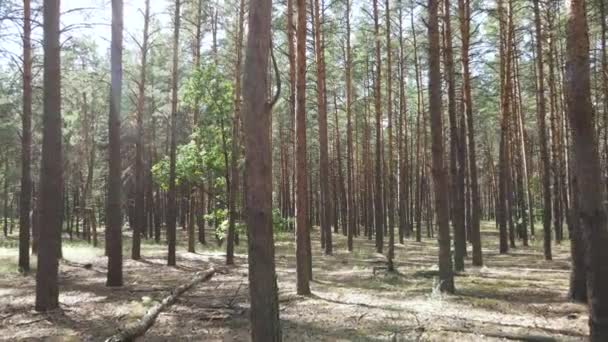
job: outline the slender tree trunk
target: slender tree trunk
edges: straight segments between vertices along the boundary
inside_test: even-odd
[[[450,131],[450,146],[451,202],[452,216],[454,231],[454,245],[455,247],[454,260],[455,271],[464,271],[464,259],[466,251],[466,235],[464,223],[464,189],[464,165],[459,164],[459,153],[461,141],[459,134],[458,124],[456,116],[456,98],[454,66],[452,43],[451,24],[451,6],[449,0],[443,0],[444,8],[444,60],[447,84],[448,100],[448,112]]]
[[[179,42],[180,22],[181,18],[180,11],[181,0],[175,0],[174,26],[173,43],[173,55],[171,84],[172,92],[171,106],[170,141],[170,165],[167,214],[168,257],[167,262],[169,266],[176,266],[176,216],[177,212],[176,185],[176,145],[177,123],[178,89],[178,58]]]
[[[403,12],[401,0],[398,1],[399,32],[399,88],[399,102],[398,133],[397,141],[399,161],[398,166],[399,170],[398,189],[399,219],[399,242],[404,245],[404,236],[409,236],[408,218],[409,198],[409,192],[407,183],[409,178],[408,173],[409,168],[408,163],[408,148],[407,142],[408,138],[407,129],[407,101],[405,89],[406,75],[404,43],[403,24]]]
[[[519,54],[517,48],[517,39],[514,39],[514,52],[513,56],[515,84],[514,94],[514,98],[518,104],[514,105],[515,111],[515,124],[517,128],[517,135],[518,139],[517,143],[519,150],[519,164],[520,168],[518,178],[518,183],[520,183],[521,195],[520,202],[521,206],[520,210],[521,224],[520,231],[524,246],[528,246],[528,223],[532,222],[533,218],[531,200],[528,162],[526,146],[526,131],[524,125],[524,117],[521,91],[519,60]]]
[[[199,70],[200,68],[201,50],[203,34],[203,27],[204,23],[203,20],[204,12],[205,0],[197,0],[197,9],[195,25],[194,44],[194,65],[195,69]],[[194,109],[193,114],[193,131],[198,126],[200,118],[200,99],[197,97],[195,97]]]
[[[235,86],[234,115],[232,125],[231,160],[230,165],[230,177],[229,206],[229,222],[227,248],[226,263],[230,265],[234,264],[234,249],[236,214],[237,188],[239,183],[238,156],[239,148],[240,120],[241,82],[242,47],[243,41],[243,27],[245,7],[245,0],[240,0],[238,19],[236,49],[237,57],[235,67]]]
[[[439,0],[428,0],[428,7],[429,14],[428,21],[429,47],[429,110],[431,118],[433,181],[435,189],[435,207],[439,232],[439,274],[440,282],[439,287],[441,291],[451,293],[455,292],[450,247],[449,210],[447,193],[448,187],[448,179],[444,164],[443,127],[442,116],[440,53],[440,42],[438,16]]]
[[[381,98],[381,43],[379,37],[375,40],[375,66],[376,72],[374,80],[374,103],[376,122],[376,130],[375,167],[375,222],[376,250],[379,254],[383,252],[383,224],[384,220],[383,205],[383,192],[382,143],[382,132],[381,127],[382,123]],[[379,25],[379,21],[378,0],[373,0],[374,33],[374,37],[380,36]]]
[[[353,140],[352,117],[352,58],[351,41],[350,37],[351,29],[350,19],[351,13],[351,0],[346,0],[346,66],[345,70],[346,86],[346,103],[347,125],[347,212],[347,245],[348,251],[353,252],[353,237],[356,227],[355,201],[354,176],[353,153]]]
[[[416,139],[416,179],[415,198],[413,202],[415,206],[416,236],[416,241],[421,243],[422,227],[422,198],[424,171],[424,157],[421,155],[425,153],[421,143],[422,129],[426,129],[424,126],[424,122],[423,101],[421,81],[422,76],[421,71],[419,66],[420,62],[418,58],[417,36],[414,24],[414,12],[412,7],[410,15],[414,53],[414,60],[417,95]]]
[[[333,96],[334,100],[334,110],[335,122],[334,124],[336,132],[336,158],[337,166],[336,164],[337,172],[337,186],[334,191],[334,197],[339,199],[334,201],[336,208],[336,213],[340,215],[336,216],[336,222],[338,221],[337,218],[339,216],[343,235],[348,236],[348,230],[347,223],[348,225],[347,212],[347,198],[342,163],[341,148],[340,127],[338,115],[337,94],[334,92]]]
[[[608,155],[608,53],[606,43],[606,36],[608,31],[606,17],[606,3],[602,0],[597,1],[599,13],[598,19],[600,20],[601,32],[601,69],[603,114],[602,118],[604,127],[603,142],[603,153],[605,171],[603,179],[608,180]],[[607,180],[606,185],[608,188],[608,182]],[[598,135],[599,138],[602,135]]]
[[[392,69],[391,32],[390,1],[386,0],[385,4],[386,18],[386,33],[387,55],[386,59],[387,63],[387,106],[388,120],[387,124],[388,142],[388,198],[387,202],[389,233],[389,248],[387,257],[388,261],[388,271],[394,271],[393,258],[394,260],[394,229],[395,224],[394,219],[395,205],[394,201],[395,197],[395,179],[394,174],[395,170],[394,166],[393,139],[392,93]]]
[[[132,250],[132,259],[137,260],[141,259],[140,252],[140,240],[142,232],[146,229],[145,221],[144,194],[145,189],[144,184],[144,162],[143,158],[144,148],[144,130],[143,123],[145,107],[145,89],[149,33],[150,4],[150,0],[145,0],[144,24],[143,37],[141,47],[141,56],[140,75],[138,83],[137,111],[136,123],[137,121],[137,134],[135,164],[135,185],[136,189],[135,198],[135,223],[133,231]]]
[[[8,155],[9,153],[8,148],[5,155],[4,166],[4,171],[3,194],[3,231],[6,238],[8,236],[9,222],[9,215],[10,217],[9,208],[9,159]]]
[[[108,269],[106,286],[123,286],[122,263],[122,237],[121,180],[121,148],[120,135],[121,113],[122,67],[123,9],[123,0],[112,0],[112,26],[111,75],[112,80],[111,85],[110,111],[108,132],[110,144],[109,153],[109,166],[108,189],[106,216],[107,238],[106,245],[108,257]]]
[[[59,0],[46,0],[43,8],[44,52],[44,61],[43,82],[44,86],[43,107],[43,128],[40,197],[40,209],[41,221],[45,223],[40,229],[40,239],[36,279],[36,292],[35,307],[36,311],[46,311],[55,309],[59,307],[58,266],[59,253],[61,246],[61,222],[63,177],[62,138],[60,52],[60,5]]]
[[[296,56],[296,65],[297,69],[296,78],[296,118],[295,123],[296,145],[296,164],[295,168],[296,188],[296,256],[297,280],[297,293],[301,295],[306,295],[310,294],[310,287],[309,283],[312,276],[310,270],[311,265],[310,242],[309,208],[307,189],[308,191],[306,140],[306,32],[306,0],[296,0],[297,8],[297,20],[296,37],[297,41]]]
[[[30,219],[32,187],[31,166],[31,155],[32,133],[31,125],[32,109],[32,67],[31,44],[31,13],[30,0],[24,0],[23,49],[23,106],[22,121],[21,174],[20,217],[19,236],[19,268],[21,272],[29,272],[30,268],[29,254],[31,221]]]
[[[324,235],[325,255],[332,255],[332,242],[330,218],[331,218],[330,203],[329,178],[328,136],[327,119],[327,107],[325,99],[325,70],[324,49],[322,21],[321,15],[322,5],[319,0],[314,0],[314,22],[315,60],[317,68],[317,75],[316,79],[317,85],[317,102],[318,108],[317,115],[319,130],[319,159],[320,203],[320,213],[321,233]]]
[[[543,222],[544,244],[544,254],[546,260],[552,260],[551,245],[551,190],[550,179],[551,171],[550,158],[547,145],[546,122],[546,109],[544,79],[544,68],[542,43],[543,39],[539,0],[534,0],[534,7],[536,46],[536,60],[538,104],[537,112],[538,118],[540,151],[542,167],[543,201]]]
[[[461,38],[461,57],[463,84],[463,101],[468,131],[468,140],[469,172],[471,187],[471,215],[469,221],[471,228],[471,241],[473,249],[473,255],[472,262],[474,266],[483,266],[483,259],[481,245],[480,222],[481,208],[479,188],[477,172],[477,162],[475,138],[475,128],[473,116],[471,86],[471,77],[469,59],[471,11],[469,0],[458,0]]]
[[[198,241],[202,244],[206,244],[205,229],[206,222],[205,221],[204,216],[206,213],[206,199],[205,188],[202,184],[199,189],[199,215],[197,216],[198,224]]]

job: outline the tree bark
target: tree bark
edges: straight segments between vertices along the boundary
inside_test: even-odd
[[[310,270],[311,258],[309,246],[310,246],[310,235],[308,199],[308,186],[306,142],[306,35],[306,0],[297,0],[297,18],[296,37],[297,41],[296,52],[296,118],[295,122],[296,148],[296,240],[297,294],[306,295],[310,294],[310,288],[309,284],[311,277]]]
[[[388,199],[387,199],[389,242],[387,260],[388,258],[388,271],[394,271],[394,266],[393,262],[394,256],[394,232],[395,224],[394,219],[395,205],[394,201],[395,197],[395,179],[394,174],[395,170],[394,165],[393,138],[393,124],[392,101],[392,78],[391,33],[390,1],[386,0],[385,4],[386,18],[386,36],[387,54],[386,58],[387,64],[387,106],[388,120],[387,124],[388,142]]]
[[[123,342],[132,341],[144,335],[148,329],[150,329],[159,315],[162,311],[176,302],[180,296],[195,286],[211,279],[215,272],[215,269],[211,269],[203,272],[197,272],[193,278],[188,282],[177,287],[166,297],[158,304],[149,309],[146,313],[140,320],[133,324],[125,327],[121,329],[121,332],[106,339],[105,342]]]
[[[537,110],[539,130],[539,139],[542,168],[543,200],[543,222],[544,244],[544,254],[546,260],[552,260],[551,243],[551,188],[550,181],[551,169],[550,158],[547,145],[546,122],[546,109],[544,79],[544,67],[542,43],[543,39],[539,0],[534,0],[535,33],[536,43],[535,49],[536,51],[536,59],[538,106]]]
[[[464,271],[464,259],[466,252],[466,235],[464,223],[464,181],[464,165],[460,164],[459,155],[460,146],[462,137],[459,137],[459,133],[458,122],[456,116],[456,98],[454,64],[452,43],[451,22],[451,6],[449,0],[443,0],[444,8],[444,60],[447,84],[448,102],[448,112],[450,131],[450,146],[451,202],[452,216],[454,231],[454,263],[455,271]]]
[[[354,174],[353,155],[353,139],[352,116],[352,56],[351,41],[350,37],[351,29],[350,19],[351,13],[351,0],[346,0],[346,33],[345,37],[346,41],[346,65],[345,69],[346,87],[346,103],[347,125],[347,206],[347,250],[353,252],[353,236],[355,232],[356,225],[355,204]]]
[[[238,19],[236,49],[237,57],[235,67],[235,87],[234,110],[234,115],[232,121],[232,131],[231,152],[230,171],[231,175],[229,197],[229,220],[227,250],[226,263],[230,265],[234,264],[234,242],[236,234],[236,219],[237,213],[236,209],[237,193],[237,189],[239,182],[238,156],[239,152],[240,132],[241,76],[242,53],[243,35],[243,27],[245,8],[245,0],[240,0]]]
[[[429,66],[429,111],[431,119],[433,184],[435,191],[435,208],[439,232],[439,289],[443,292],[451,293],[455,291],[454,284],[451,253],[450,248],[449,209],[447,193],[448,187],[448,179],[444,163],[443,130],[441,88],[440,51],[440,43],[438,17],[439,0],[429,0],[428,4]]]
[[[61,224],[63,177],[61,101],[60,40],[60,0],[46,0],[43,7],[44,53],[44,60],[43,83],[44,87],[43,104],[43,129],[40,196],[40,214],[43,225],[39,227],[40,233],[40,242],[38,248],[38,259],[36,279],[36,292],[35,307],[36,311],[46,311],[55,309],[59,307],[58,267],[59,251],[61,247]]]
[[[32,111],[32,67],[31,44],[31,13],[30,0],[24,0],[23,47],[23,98],[22,131],[21,136],[22,140],[21,151],[21,185],[20,198],[19,253],[19,268],[21,272],[29,272],[30,267],[29,253],[31,220],[30,222],[31,200],[32,188],[31,165],[31,155],[32,133],[31,125]]]
[[[176,219],[177,215],[176,182],[176,153],[177,145],[176,140],[177,126],[178,86],[178,59],[180,23],[181,18],[180,11],[181,0],[175,0],[174,26],[173,41],[173,54],[171,87],[172,91],[171,108],[170,133],[170,163],[169,182],[168,197],[167,220],[168,256],[167,262],[169,266],[176,266]]]
[[[475,136],[475,128],[473,116],[473,107],[471,89],[471,77],[469,59],[471,11],[469,0],[458,0],[461,37],[461,52],[463,99],[464,109],[467,123],[468,143],[469,169],[471,200],[471,215],[469,219],[471,234],[471,241],[473,249],[472,262],[473,266],[483,266],[483,259],[481,245],[480,222],[481,208],[477,169],[477,162]]]
[[[329,177],[328,138],[327,117],[327,107],[325,95],[326,90],[325,81],[325,66],[321,11],[322,11],[320,0],[314,0],[314,26],[315,58],[317,73],[316,81],[317,83],[317,103],[318,109],[317,114],[319,134],[319,164],[320,198],[320,213],[321,233],[324,235],[325,255],[332,255],[331,217],[330,204]]]
[[[248,34],[244,70],[243,92],[244,108],[245,154],[245,180],[246,188],[245,214],[248,231],[248,245],[249,275],[251,306],[251,337],[253,342],[275,342],[282,341],[278,306],[278,294],[275,269],[272,218],[272,155],[270,134],[271,126],[271,106],[267,101],[268,96],[267,75],[271,35],[271,22],[272,0],[249,0]],[[306,211],[300,218],[306,222]],[[298,0],[298,4],[306,5],[304,0]],[[307,226],[300,227],[307,231]],[[305,187],[299,190],[306,191]]]
[[[135,185],[136,189],[135,198],[135,223],[133,231],[132,250],[132,260],[138,260],[141,258],[140,253],[140,243],[141,235],[146,229],[145,219],[144,194],[145,190],[144,181],[144,139],[144,130],[143,123],[145,107],[145,87],[147,67],[147,61],[149,34],[150,0],[145,0],[144,24],[143,37],[140,51],[141,55],[140,76],[138,82],[138,92],[136,114],[137,132],[135,165]]]
[[[604,189],[602,181],[598,144],[593,121],[593,109],[591,104],[589,46],[588,29],[586,15],[585,0],[571,0],[569,6],[569,12],[567,24],[567,58],[566,69],[568,114],[573,137],[574,155],[574,177],[576,186],[578,205],[578,220],[587,249],[585,254],[589,313],[590,337],[591,341],[608,341],[608,294],[605,290],[608,286],[608,269],[605,262],[608,258],[608,234],[606,210],[603,203]]]
[[[376,143],[375,152],[375,186],[374,190],[375,200],[375,222],[376,250],[378,254],[383,252],[384,212],[383,207],[383,184],[382,149],[382,131],[381,127],[382,123],[381,98],[381,45],[379,37],[380,33],[379,28],[379,21],[378,0],[373,0],[374,33],[375,49],[375,70],[376,72],[374,80],[374,105],[376,122],[375,127],[375,139]]]
[[[108,259],[108,269],[106,286],[123,286],[122,261],[122,238],[121,171],[121,143],[120,139],[121,109],[122,69],[123,6],[123,0],[112,0],[112,22],[111,79],[111,89],[109,123],[108,131],[110,144],[109,153],[109,165],[108,192],[106,214],[107,239],[106,244]]]

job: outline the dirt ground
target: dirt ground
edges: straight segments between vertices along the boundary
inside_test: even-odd
[[[313,232],[313,270],[312,297],[295,296],[295,250],[291,233],[281,233],[277,238],[276,262],[279,282],[280,314],[284,341],[492,341],[515,340],[538,341],[583,341],[588,332],[586,306],[567,302],[569,270],[569,244],[554,246],[554,261],[545,262],[542,253],[542,237],[538,236],[528,248],[519,247],[507,255],[498,255],[498,238],[493,223],[484,223],[484,268],[472,268],[468,258],[466,271],[456,276],[456,295],[439,294],[435,282],[437,254],[436,239],[425,239],[420,243],[410,240],[395,247],[397,273],[389,274],[382,268],[385,258],[375,253],[372,240],[356,239],[354,253],[347,253],[345,237],[335,235],[334,256],[322,256],[318,231]],[[211,280],[192,289],[161,315],[142,340],[149,341],[249,341],[246,247],[244,243],[237,247],[236,267],[225,268],[223,252],[215,244],[197,245],[197,254],[186,253],[183,245],[178,248],[178,267],[165,267],[165,246],[146,243],[142,246],[143,261],[128,260],[130,240],[125,241],[124,288],[115,289],[105,288],[106,261],[102,248],[93,248],[80,242],[64,242],[64,259],[60,267],[60,310],[45,315],[34,312],[35,273],[25,276],[16,273],[16,236],[8,240],[0,239],[0,341],[102,341],[126,324],[140,318],[150,306],[167,295],[175,287],[188,281],[195,272],[214,267],[218,270]],[[90,270],[81,265],[91,263]]]

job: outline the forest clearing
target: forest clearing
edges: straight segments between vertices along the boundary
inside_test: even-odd
[[[0,0],[0,341],[245,341],[260,342],[325,341],[608,341],[608,0]]]
[[[412,239],[396,246],[395,273],[386,273],[384,256],[375,253],[373,242],[363,240],[354,255],[345,251],[346,239],[336,234],[336,253],[331,257],[321,254],[318,229],[313,232],[314,279],[311,285],[312,297],[295,295],[295,262],[293,236],[288,233],[278,234],[276,256],[282,331],[285,341],[482,341],[524,340],[545,341],[582,341],[588,334],[586,307],[568,301],[569,242],[556,246],[554,261],[544,261],[541,241],[533,241],[530,247],[516,249],[510,255],[497,254],[497,231],[491,222],[482,222],[486,265],[457,274],[458,292],[454,295],[441,294],[436,287],[436,242],[425,238],[421,244]],[[60,313],[40,314],[33,311],[34,279],[4,270],[0,285],[0,340],[33,340],[55,336],[57,341],[103,341],[128,322],[139,319],[152,302],[160,300],[173,288],[189,279],[193,273],[214,266],[219,270],[210,281],[201,284],[182,296],[177,303],[161,314],[154,325],[145,335],[145,341],[244,341],[249,339],[247,271],[244,243],[237,247],[235,268],[224,268],[223,252],[214,243],[195,254],[184,252],[185,246],[178,246],[178,268],[165,267],[163,245],[143,243],[142,248],[143,260],[124,262],[125,286],[115,290],[104,286],[106,267],[103,251],[78,243],[64,245],[64,260],[61,264]],[[0,262],[8,266],[16,254],[16,248],[1,247]],[[91,267],[87,270],[82,266],[89,263]]]

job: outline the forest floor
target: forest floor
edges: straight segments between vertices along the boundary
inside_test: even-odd
[[[355,239],[355,252],[347,253],[345,237],[334,234],[334,256],[325,256],[321,253],[318,230],[313,231],[313,268],[312,297],[303,297],[295,295],[295,251],[292,233],[281,233],[277,235],[276,251],[281,321],[284,341],[491,341],[514,340],[539,341],[583,341],[588,332],[586,306],[567,302],[569,275],[569,243],[554,246],[554,261],[543,261],[542,238],[538,235],[528,248],[518,247],[505,256],[497,254],[498,235],[492,222],[484,222],[483,229],[484,268],[473,268],[467,258],[466,271],[455,276],[456,295],[443,295],[436,290],[437,241],[428,237],[420,243],[410,240],[396,246],[395,273],[387,273],[383,268],[386,259],[375,252],[373,241]],[[166,246],[143,242],[141,262],[130,260],[130,239],[125,235],[124,266],[125,286],[117,289],[105,288],[106,259],[101,248],[93,248],[82,242],[64,242],[64,258],[60,266],[60,309],[47,315],[34,312],[35,273],[25,276],[16,272],[17,238],[0,239],[0,340],[13,341],[102,341],[126,324],[140,318],[149,306],[166,296],[172,288],[189,281],[194,272],[214,267],[218,270],[211,280],[196,287],[180,297],[177,303],[161,314],[142,340],[149,341],[249,341],[247,260],[245,243],[237,245],[236,266],[225,268],[223,251],[213,242],[205,246],[197,244],[197,254],[186,253],[184,245],[178,246],[178,267],[166,267]],[[185,234],[180,228],[178,241],[186,241]]]

